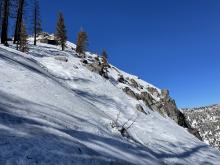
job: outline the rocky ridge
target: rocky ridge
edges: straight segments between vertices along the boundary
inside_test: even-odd
[[[185,118],[184,114],[178,109],[174,99],[171,98],[168,89],[162,89],[162,90],[155,88],[151,86],[145,86],[145,87],[138,83],[138,81],[133,78],[125,77],[118,71],[118,79],[117,81],[122,84],[122,89],[126,94],[135,99],[141,101],[148,107],[153,111],[155,111],[159,112],[162,116],[171,118],[172,119],[179,125],[185,128],[192,134],[198,138],[199,140],[203,140],[202,139],[199,133],[196,129],[191,127],[191,126]],[[82,61],[87,68],[91,71],[101,75],[104,77],[108,79],[108,78],[107,74],[103,74],[102,72],[100,59],[98,57],[94,59],[96,60],[92,60],[90,59],[85,61],[85,60]],[[136,107],[137,110],[146,114],[143,109],[145,109],[139,104],[137,104]],[[117,69],[112,66],[108,65],[110,69],[111,67],[117,71]]]

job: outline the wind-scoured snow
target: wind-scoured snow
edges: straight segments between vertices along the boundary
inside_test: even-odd
[[[0,46],[0,164],[43,164],[47,165],[62,164],[87,165],[122,164],[149,165],[156,164],[194,164],[211,164],[218,165],[220,161],[220,152],[210,147],[206,144],[200,141],[170,119],[162,116],[157,112],[152,111],[141,102],[125,94],[121,89],[123,85],[117,82],[118,73],[134,79],[142,85],[147,87],[152,85],[143,81],[116,68],[109,69],[110,80],[104,78],[99,75],[88,70],[77,56],[74,50],[74,44],[68,42],[66,51],[62,52],[59,47],[46,44],[40,44],[37,46],[30,46],[30,54],[21,53],[11,48]],[[128,130],[129,137],[123,137],[117,129],[111,126],[117,120],[120,125],[129,126],[133,121],[134,123]],[[68,58],[68,63],[55,59],[56,56],[64,56]],[[144,108],[145,114],[136,110],[136,104],[141,104]],[[88,60],[95,56],[87,52]]]

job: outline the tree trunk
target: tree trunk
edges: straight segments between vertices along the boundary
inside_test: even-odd
[[[2,24],[2,0],[0,0],[0,27]],[[0,28],[0,33],[1,31],[1,26]]]
[[[7,32],[8,34],[8,25],[9,9],[9,0],[4,0],[3,5],[3,11],[4,9],[3,15],[2,26],[1,39],[1,43],[7,46],[8,45],[7,41],[8,37]]]
[[[20,35],[21,27],[21,23],[23,18],[23,14],[24,0],[19,0],[19,5],[17,13],[16,26],[15,25],[14,40],[14,44],[19,41],[20,41]]]
[[[37,29],[37,9],[35,4],[34,15],[34,45],[36,45]]]
[[[64,51],[65,45],[66,44],[62,44],[62,51]]]

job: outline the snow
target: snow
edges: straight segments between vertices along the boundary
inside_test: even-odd
[[[154,86],[120,70],[109,69],[110,80],[105,79],[99,75],[90,71],[81,63],[74,50],[75,45],[68,41],[66,51],[62,52],[59,47],[45,44],[39,44],[35,47],[31,45],[29,54],[21,53],[11,48],[0,46],[0,122],[0,164],[67,164],[86,164],[90,165],[117,164],[135,164],[139,165],[154,164],[220,164],[220,152],[197,139],[169,118],[162,117],[159,113],[152,111],[142,103],[128,96],[121,90],[122,84],[117,83],[117,78],[119,73],[126,77],[132,78],[145,87],[149,86],[161,90]],[[125,124],[127,127],[135,120],[134,124],[128,129],[129,138],[123,137],[117,129],[110,126],[117,120],[117,115],[119,124]],[[142,104],[147,115],[136,110],[136,104]],[[68,62],[59,61],[53,58],[57,56],[64,56],[68,58]],[[86,54],[92,58],[97,56],[88,52]]]

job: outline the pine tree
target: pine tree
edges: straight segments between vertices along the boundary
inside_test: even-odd
[[[60,12],[58,15],[57,28],[56,37],[58,41],[62,48],[62,52],[65,48],[65,45],[67,40],[66,31],[64,20],[63,14]]]
[[[14,36],[14,45],[15,43],[20,41],[21,25],[22,23],[24,10],[24,6],[25,0],[18,0],[18,3],[17,16],[15,29]]]
[[[9,9],[10,1],[8,0],[3,0],[2,5],[3,5],[2,8],[3,9],[2,12],[3,12],[2,15],[2,21],[1,36],[1,43],[7,46],[8,46],[7,40],[8,38],[8,24],[9,20],[8,22],[9,14]]]
[[[33,15],[33,24],[34,40],[34,45],[36,45],[36,41],[37,35],[38,33],[42,32],[41,23],[40,13],[40,9],[39,0],[34,0]]]
[[[28,52],[29,51],[28,44],[28,39],[27,41],[28,37],[26,30],[25,24],[24,24],[22,20],[21,25],[20,37],[19,46],[19,50],[22,52]]]
[[[107,60],[108,56],[106,50],[103,50],[101,57],[102,55],[102,64],[105,66],[109,65],[108,64]]]
[[[102,58],[101,69],[101,73],[100,73],[103,77],[108,78],[107,72],[109,71],[107,70],[109,65],[107,60],[108,56],[106,51],[104,49],[101,56]]]
[[[77,38],[77,42],[76,46],[77,44],[76,51],[78,54],[82,56],[82,55],[85,56],[85,52],[87,48],[88,42],[88,37],[86,32],[81,29],[81,30],[78,34]]]

